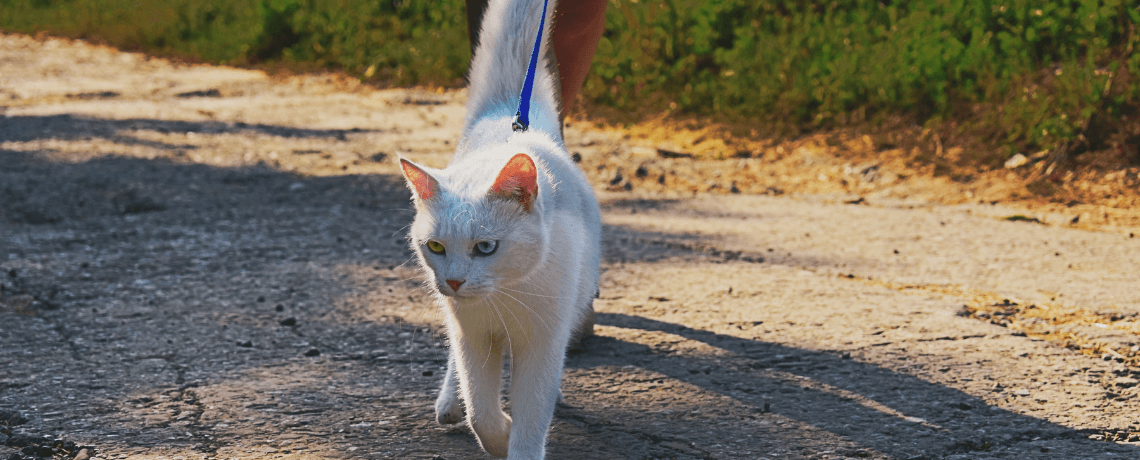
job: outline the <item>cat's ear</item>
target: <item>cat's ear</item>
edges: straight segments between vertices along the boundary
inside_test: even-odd
[[[538,189],[537,184],[537,169],[533,160],[529,155],[520,152],[510,159],[500,172],[490,190],[490,194],[497,197],[517,202],[527,211],[531,210]]]
[[[409,186],[419,200],[430,200],[438,191],[438,184],[436,180],[419,166],[401,157],[399,160],[404,175]]]

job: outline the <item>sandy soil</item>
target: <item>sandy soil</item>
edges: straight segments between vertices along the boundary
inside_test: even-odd
[[[432,165],[444,165],[457,137],[465,93],[371,89],[339,76],[270,77],[255,71],[176,64],[77,42],[0,36],[0,457],[115,458],[486,458],[466,428],[435,425],[431,407],[445,360],[438,315],[417,283],[402,234],[413,213],[393,159],[397,152]],[[605,262],[596,336],[568,360],[564,383],[566,404],[558,409],[547,449],[553,459],[956,458],[1140,458],[1140,338],[1140,240],[1132,220],[1086,217],[1074,225],[1068,210],[941,200],[930,182],[852,166],[844,173],[868,183],[867,193],[818,189],[820,168],[839,167],[833,158],[800,155],[796,161],[670,159],[618,131],[573,121],[566,129],[568,144],[596,185],[605,213]]]

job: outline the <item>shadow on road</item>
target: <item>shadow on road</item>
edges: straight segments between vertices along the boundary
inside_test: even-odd
[[[118,120],[66,114],[56,115],[34,116],[20,115],[2,117],[0,124],[0,142],[25,142],[37,140],[81,140],[98,137],[123,145],[137,145],[170,150],[195,149],[193,145],[170,144],[136,138],[123,134],[133,131],[152,131],[163,134],[184,134],[191,133],[203,135],[234,134],[256,134],[288,138],[342,138],[350,133],[377,132],[376,130],[348,129],[309,129],[267,124],[254,124],[213,121],[191,121],[136,118]]]
[[[163,160],[102,157],[79,163],[56,163],[29,152],[0,151],[0,218],[5,233],[0,244],[0,266],[9,272],[5,295],[28,292],[53,307],[31,316],[4,312],[0,367],[10,373],[0,381],[0,407],[26,411],[37,428],[124,451],[173,452],[181,448],[214,454],[237,445],[330,457],[432,453],[448,458],[478,458],[478,448],[464,428],[436,427],[430,413],[445,351],[423,324],[415,324],[416,310],[433,308],[400,266],[409,258],[402,230],[412,219],[408,193],[398,175],[310,177],[263,167],[221,168]],[[603,410],[560,408],[559,419],[580,429],[552,434],[552,458],[623,458],[628,451],[684,458],[709,458],[706,447],[727,437],[756,439],[754,449],[803,448],[803,455],[828,450],[852,456],[898,456],[919,449],[936,456],[1028,443],[1079,442],[1091,457],[1109,453],[1140,455],[1134,447],[1084,441],[1085,433],[995,408],[960,391],[840,356],[718,334],[637,316],[599,313],[601,326],[670,334],[728,351],[731,356],[707,360],[610,337],[591,338],[586,351],[568,359],[569,370],[639,367],[731,401],[734,407],[712,406],[701,412],[649,417],[635,404]],[[342,131],[149,120],[99,120],[64,115],[51,117],[7,117],[0,141],[102,137],[116,139],[121,129],[221,133],[251,130],[276,136],[338,136]],[[706,257],[704,249],[661,247],[660,251],[607,255],[634,264],[650,264],[667,253]],[[650,234],[612,227],[606,230],[641,238],[693,239],[691,235]],[[985,433],[1012,425],[1019,426],[1015,437],[997,438]],[[760,435],[756,430],[769,414],[777,418]]]
[[[730,357],[711,357],[707,360],[641,344],[603,336],[592,336],[584,353],[571,356],[567,367],[578,369],[614,367],[633,365],[720,395],[738,406],[730,409],[747,414],[771,413],[831,433],[822,439],[784,435],[774,440],[785,449],[820,452],[841,439],[894,458],[911,458],[918,449],[933,458],[964,453],[983,455],[988,451],[1025,442],[1035,446],[1032,451],[1047,455],[1054,441],[1075,442],[1087,447],[1087,455],[1140,455],[1140,448],[1088,441],[1086,433],[994,407],[963,392],[832,353],[817,352],[705,331],[681,325],[626,314],[598,313],[597,324],[627,329],[667,333],[730,352]],[[661,415],[640,413],[635,408],[615,408],[602,413],[584,414],[580,409],[564,409],[564,415],[589,420],[622,419],[629,430],[637,431],[646,418],[657,419]],[[696,447],[717,443],[718,439],[752,435],[746,430],[734,434],[732,428],[720,427],[713,438],[689,437]],[[599,422],[595,428],[599,435],[615,430],[614,422]],[[867,456],[871,453],[847,449],[845,456]]]

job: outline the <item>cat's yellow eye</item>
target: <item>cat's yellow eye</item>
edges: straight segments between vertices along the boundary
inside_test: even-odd
[[[436,254],[444,254],[445,250],[444,246],[440,243],[436,241],[428,241],[427,246],[430,251]]]

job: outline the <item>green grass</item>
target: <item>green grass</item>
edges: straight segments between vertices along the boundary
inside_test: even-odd
[[[668,0],[660,2],[614,2],[607,18],[607,34],[600,47],[595,74],[587,83],[586,94],[600,103],[629,108],[655,101],[660,109],[673,102],[680,110],[717,113],[818,126],[841,124],[885,113],[914,115],[922,122],[950,118],[974,119],[999,128],[1002,140],[1022,150],[1047,148],[1076,136],[1085,120],[1107,94],[1102,93],[1110,75],[1125,67],[1133,76],[1140,72],[1140,53],[1122,56],[1129,42],[1139,39],[1128,30],[1140,22],[1140,10],[1119,0],[1074,2],[931,0],[903,2],[858,1],[815,2],[689,1]],[[1128,105],[1135,107],[1140,92],[1133,78],[1130,84],[1118,84],[1105,110],[1112,118]]]
[[[42,31],[61,36],[90,39],[123,48],[158,54],[233,65],[276,63],[305,69],[322,68],[340,70],[383,85],[409,85],[426,84],[460,86],[469,60],[463,1],[435,0],[426,3],[409,0],[358,1],[353,0],[0,0],[0,29],[33,34]]]
[[[583,93],[592,102],[626,111],[670,111],[752,120],[766,132],[823,128],[902,114],[926,125],[950,121],[1007,148],[994,155],[1049,149],[1078,138],[1087,119],[1093,118],[1085,135],[1103,137],[1135,126],[1140,94],[1140,52],[1126,52],[1139,40],[1140,8],[1122,0],[1030,1],[915,0],[906,2],[855,0],[824,2],[737,0],[612,0],[607,13],[605,34]],[[340,70],[381,85],[460,85],[469,59],[463,2],[396,0],[0,0],[0,29],[96,39],[119,47],[235,65],[270,63]]]

